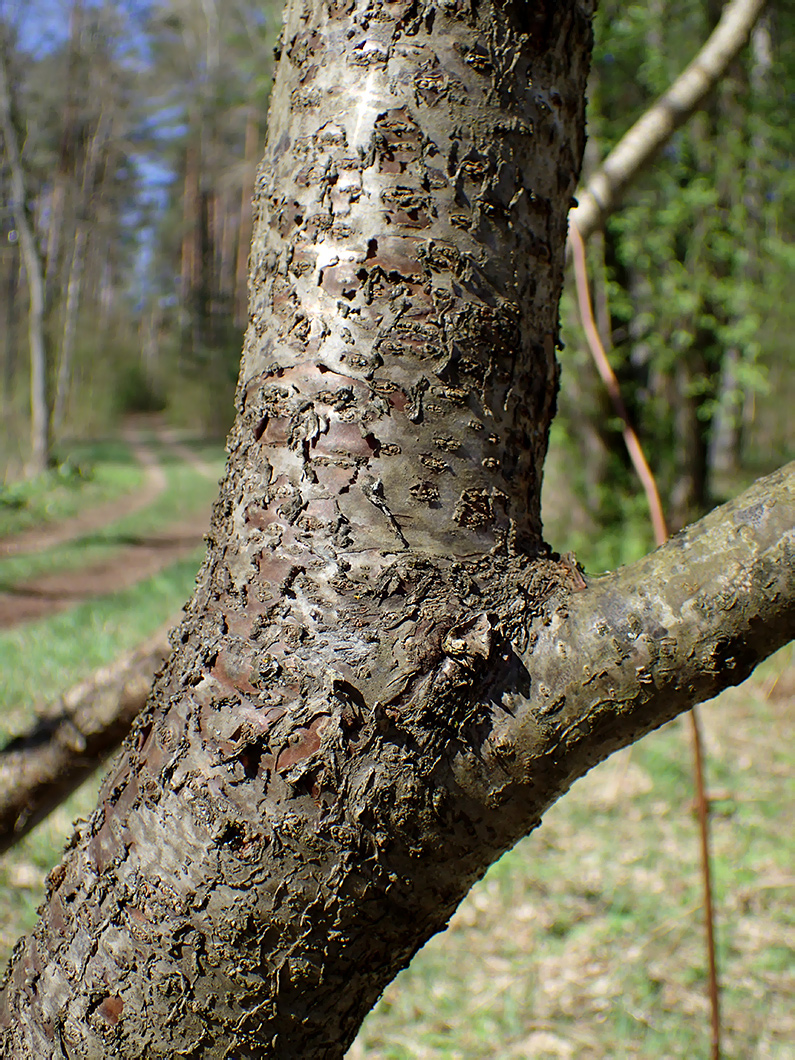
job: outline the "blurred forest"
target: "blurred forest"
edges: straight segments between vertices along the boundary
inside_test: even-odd
[[[128,412],[161,410],[173,423],[221,435],[231,421],[233,391],[245,323],[251,193],[262,149],[281,8],[268,0],[168,0],[5,0],[0,6],[0,415],[0,465],[5,483],[63,461],[74,438],[111,433]],[[793,455],[792,284],[795,179],[789,106],[795,93],[795,9],[772,2],[744,50],[705,107],[678,133],[589,245],[589,266],[598,324],[675,529],[744,483]],[[645,504],[633,479],[617,424],[581,336],[572,296],[562,304],[562,390],[548,473],[550,513],[565,507],[573,536],[592,537],[595,529],[645,536]],[[695,54],[721,15],[718,0],[602,1],[597,18],[585,177]]]

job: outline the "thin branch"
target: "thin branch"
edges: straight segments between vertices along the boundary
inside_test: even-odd
[[[743,48],[765,5],[765,0],[733,0],[725,7],[719,23],[698,55],[663,95],[628,131],[590,180],[584,191],[578,194],[579,205],[569,214],[585,241],[614,210],[626,189],[677,129],[687,121],[717,84],[730,64]]]
[[[715,917],[714,910],[709,825],[709,802],[705,791],[703,744],[698,710],[694,707],[689,713],[694,761],[694,772],[696,783],[696,800],[699,825],[700,848],[704,899],[705,936],[708,964],[708,985],[711,1019],[711,1060],[720,1060],[721,1052],[720,990],[716,954],[714,926]]]
[[[569,242],[572,250],[579,308],[584,329],[593,358],[615,409],[622,422],[622,433],[629,454],[647,497],[657,546],[663,543],[669,538],[660,498],[655,479],[648,464],[636,433],[633,428],[620,391],[620,386],[607,357],[594,319],[587,280],[584,243],[574,216],[569,214]]]
[[[607,358],[594,317],[589,292],[584,242],[575,221],[571,221],[569,238],[572,251],[580,315],[593,358],[607,389],[615,410],[622,422],[624,440],[648,500],[657,546],[665,545],[668,535],[657,484],[636,434],[630,422],[617,379]],[[703,750],[698,711],[695,706],[689,713],[690,719],[701,855],[701,871],[704,897],[706,946],[708,965],[708,983],[711,1017],[711,1060],[721,1060],[720,997],[714,933],[714,909],[709,832],[709,802],[705,790]]]

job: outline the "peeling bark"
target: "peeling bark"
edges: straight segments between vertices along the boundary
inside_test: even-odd
[[[537,824],[543,812],[590,764],[734,679],[792,632],[792,470],[686,533],[637,565],[590,585],[572,557],[559,558],[543,543],[539,514],[540,477],[558,375],[554,356],[567,212],[581,157],[590,11],[586,5],[364,3],[310,2],[289,7],[266,152],[256,185],[250,315],[227,471],[214,514],[208,554],[169,661],[101,791],[99,804],[51,875],[40,925],[15,951],[0,999],[3,1057],[341,1057],[382,989],[447,918],[492,860]]]

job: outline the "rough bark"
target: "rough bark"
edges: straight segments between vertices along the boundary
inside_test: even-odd
[[[100,763],[118,748],[148,698],[154,671],[163,663],[168,651],[167,629],[163,628],[135,650],[78,685],[41,713],[34,728],[10,741],[0,752],[0,853],[4,852],[32,829],[96,770]]]
[[[171,657],[100,794],[99,804],[52,875],[39,927],[15,951],[0,1002],[4,1057],[341,1057],[383,987],[448,916],[495,857],[537,824],[544,809],[596,760],[737,678],[792,631],[792,469],[643,561],[589,587],[574,561],[551,556],[541,537],[538,494],[557,377],[554,352],[568,206],[581,156],[590,12],[584,3],[445,5],[316,2],[289,7],[266,152],[256,188],[250,316],[228,467],[214,515],[209,551]]]

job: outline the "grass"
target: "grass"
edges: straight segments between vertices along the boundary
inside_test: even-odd
[[[68,518],[89,507],[118,498],[140,487],[143,481],[143,471],[133,458],[129,448],[121,438],[90,442],[75,442],[68,447],[68,453],[54,469],[34,479],[0,485],[0,538],[29,529]]]
[[[206,515],[218,489],[216,481],[207,478],[189,464],[169,461],[166,456],[163,463],[168,482],[165,490],[145,509],[100,528],[88,535],[42,553],[13,556],[0,560],[0,590],[43,574],[76,569],[106,560],[131,541],[162,531],[171,524],[187,519],[194,515]],[[208,454],[208,463],[221,475],[223,467],[223,457],[220,446],[215,446]]]
[[[457,911],[447,932],[434,938],[389,988],[364,1025],[348,1060],[474,1060],[490,1058],[701,1058],[710,1054],[696,823],[692,812],[688,733],[680,719],[594,769],[548,812],[541,827],[495,864]],[[791,646],[763,665],[749,681],[701,708],[709,757],[709,789],[722,797],[715,803],[712,830],[718,909],[718,944],[723,987],[724,1057],[739,1060],[793,1060],[795,1053],[795,913],[793,902],[795,852],[793,751],[783,736],[795,687],[795,652]]]
[[[33,719],[36,703],[46,702],[142,641],[179,610],[191,592],[203,549],[197,549],[192,555],[129,590],[94,600],[41,622],[32,623],[0,634],[0,654],[4,679],[0,688],[0,741],[19,732]],[[0,860],[0,965],[4,965],[17,936],[34,926],[37,905],[42,900],[45,875],[57,861],[75,819],[91,812],[102,770],[29,835]]]
[[[142,641],[179,610],[192,591],[194,578],[203,554],[203,548],[198,548],[189,556],[130,589],[91,600],[44,620],[25,624],[0,633],[0,656],[2,660],[3,680],[0,690],[0,739],[20,730],[31,720],[36,703],[46,702]]]

